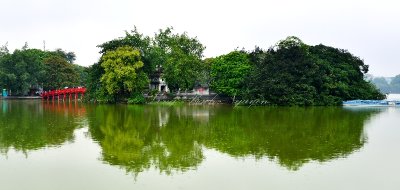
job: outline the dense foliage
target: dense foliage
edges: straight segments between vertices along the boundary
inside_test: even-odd
[[[134,92],[140,92],[147,85],[148,81],[147,77],[141,70],[144,64],[141,60],[140,53],[139,51],[127,46],[125,47],[121,47],[114,51],[109,51],[105,53],[101,59],[101,65],[105,72],[104,73],[101,78],[101,81],[106,90],[109,95],[114,97],[114,101],[120,98],[126,98],[130,96]]]
[[[250,52],[236,50],[224,55],[202,60],[205,47],[195,38],[190,37],[187,33],[174,33],[172,28],[161,29],[152,37],[146,36],[138,32],[136,28],[124,36],[104,43],[98,46],[102,55],[100,61],[86,69],[82,67],[72,64],[76,57],[73,52],[66,52],[60,49],[53,51],[44,51],[36,49],[29,49],[27,44],[20,50],[15,50],[11,55],[6,46],[0,47],[0,87],[8,89],[15,95],[22,95],[31,94],[41,88],[45,90],[62,88],[66,86],[81,86],[85,83],[88,90],[86,99],[94,101],[113,102],[144,103],[144,92],[150,92],[149,84],[153,84],[153,88],[159,83],[159,79],[164,79],[170,91],[175,92],[191,90],[197,87],[207,87],[222,96],[230,97],[232,101],[239,100],[258,100],[273,105],[297,105],[301,106],[320,105],[340,105],[344,100],[363,99],[384,99],[385,97],[372,83],[365,80],[365,75],[368,71],[368,67],[360,58],[353,55],[348,51],[323,45],[309,46],[296,37],[289,37],[267,50],[257,48]],[[375,83],[382,83],[383,92],[399,92],[395,89],[400,89],[400,76],[396,76],[389,85],[386,80],[374,79]]]
[[[68,63],[64,58],[56,56],[52,56],[48,58],[47,58],[43,61],[45,66],[45,72],[47,76],[44,79],[43,83],[43,87],[46,89],[61,89],[65,87],[69,87],[74,86],[77,84],[79,77],[72,64]]]
[[[205,48],[196,38],[190,38],[186,33],[180,34],[172,34],[172,28],[168,28],[165,30],[161,30],[156,35],[154,39],[154,48],[159,50],[163,56],[161,56],[163,62],[158,63],[162,66],[163,77],[168,84],[169,88],[173,91],[182,90],[191,90],[196,84],[202,71],[202,62],[201,60],[203,52]]]
[[[223,82],[241,81],[246,86],[230,86],[232,89],[226,93],[217,88],[215,90],[229,96],[234,97],[239,94],[241,99],[249,99],[266,101],[273,105],[299,105],[303,106],[314,105],[340,105],[344,100],[361,99],[383,99],[385,96],[378,91],[372,84],[364,80],[364,74],[368,72],[368,66],[359,58],[354,56],[347,51],[322,45],[312,46],[306,45],[299,39],[295,37],[290,37],[279,42],[276,46],[265,51],[258,48],[249,53],[251,64],[251,68],[249,73],[243,72],[234,72],[232,64],[230,60],[226,60],[211,68],[219,68],[218,73],[222,74],[233,72],[237,74],[223,79]],[[221,68],[218,67],[226,63],[231,67]],[[228,89],[226,83],[223,88]],[[214,82],[219,81],[218,76]]]
[[[207,82],[207,77],[203,76],[206,72],[207,66],[201,61],[203,50],[206,48],[195,38],[188,37],[187,33],[179,34],[174,34],[172,28],[168,28],[161,30],[152,37],[146,36],[138,32],[136,28],[126,33],[125,37],[115,39],[104,43],[100,45],[102,57],[100,61],[89,68],[88,85],[88,94],[87,98],[90,100],[110,102],[121,101],[127,101],[131,103],[143,102],[143,96],[138,94],[143,92],[129,90],[122,93],[109,93],[110,89],[125,88],[130,85],[139,85],[141,88],[147,86],[151,80],[156,81],[160,78],[164,79],[168,84],[169,89],[173,91],[184,90],[191,90],[197,85]],[[104,60],[109,51],[116,51],[120,47],[129,47],[137,50],[135,57],[140,58],[141,65],[139,73],[131,79],[125,78],[125,83],[105,82],[116,73],[132,76],[126,72],[115,72],[110,76],[111,71],[119,66],[110,68],[107,73]],[[111,60],[126,60],[124,54],[115,54]],[[139,68],[133,64],[125,64],[124,70],[135,70]]]
[[[234,51],[226,55],[222,55],[212,60],[211,67],[211,71],[210,73],[212,81],[211,84],[211,88],[218,93],[224,94],[228,96],[234,97],[240,94],[245,82],[245,78],[249,73],[251,66],[249,55],[245,52]]]
[[[63,88],[67,86],[83,86],[85,82],[84,76],[86,76],[84,68],[72,63],[75,59],[75,54],[72,52],[66,52],[60,49],[53,51],[44,51],[37,49],[29,49],[26,44],[22,49],[17,49],[12,53],[10,53],[6,45],[0,48],[0,88],[8,90],[13,95],[32,95],[37,94],[38,91],[42,90],[47,90]]]

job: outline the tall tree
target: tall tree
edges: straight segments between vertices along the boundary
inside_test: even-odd
[[[0,58],[8,54],[9,54],[8,43],[4,44],[4,45],[0,47]]]
[[[67,62],[68,61],[63,58],[58,56],[52,56],[48,58],[44,60],[44,61],[46,68],[46,77],[44,81],[44,89],[47,90],[61,89],[65,87],[73,87],[77,85],[78,84],[79,76],[75,69],[74,70],[74,66]]]
[[[6,42],[6,44],[0,47],[0,90],[7,87],[7,84],[9,84],[9,79],[8,72],[5,67],[6,61],[4,61],[8,59],[9,58],[5,58],[10,56],[9,54],[8,45]]]
[[[71,52],[67,53],[60,49],[53,51],[44,51],[37,49],[29,49],[26,43],[24,48],[15,50],[12,54],[9,53],[6,45],[0,48],[0,87],[11,90],[12,95],[23,95],[32,94],[45,86],[45,89],[54,89],[69,86],[73,86],[82,85],[85,77],[82,67],[71,64],[75,58],[74,53]],[[76,72],[70,72],[71,68],[79,71],[80,75],[76,75]],[[69,66],[63,64],[68,62]],[[79,83],[76,81],[82,81]]]
[[[26,49],[24,50],[16,50],[11,54],[6,55],[2,57],[1,61],[1,65],[4,79],[6,81],[4,87],[11,90],[13,95],[24,95],[28,94],[30,88],[38,88],[42,82],[45,74],[44,69],[43,60],[46,56],[46,52],[40,50],[34,49]]]
[[[170,89],[174,91],[181,89],[181,90],[192,89],[195,85],[202,71],[203,67],[201,59],[205,48],[196,38],[189,37],[187,33],[179,34],[173,34],[173,28],[166,28],[165,30],[161,30],[152,38],[139,33],[135,26],[134,30],[125,33],[125,37],[115,39],[104,43],[98,46],[101,50],[100,53],[104,54],[108,51],[113,51],[120,47],[128,46],[137,49],[141,54],[144,65],[142,69],[147,74],[148,78],[157,79],[161,77],[165,79]]]
[[[317,87],[319,94],[323,95],[319,97],[336,97],[336,98],[340,104],[342,100],[367,99],[382,99],[386,97],[370,82],[364,80],[364,75],[368,73],[369,66],[365,64],[363,60],[356,56],[355,56],[346,50],[326,46],[321,44],[322,45],[312,46],[310,48],[310,53],[313,57],[313,59],[319,68],[319,74],[318,74],[320,83]],[[319,101],[326,102],[326,99]]]
[[[87,95],[85,95],[85,99],[91,101],[102,101],[109,102],[113,101],[113,97],[109,96],[102,84],[101,79],[101,78],[105,71],[104,70],[100,63],[96,63],[87,68],[88,75],[86,83]]]
[[[246,90],[247,96],[257,99],[266,100],[274,104],[283,105],[294,105],[292,104],[308,105],[312,104],[312,100],[316,97],[316,90],[314,86],[310,85],[316,77],[316,69],[317,69],[308,53],[308,46],[304,44],[301,40],[295,37],[288,37],[288,38],[277,43],[275,47],[271,48],[266,52],[259,50],[251,53],[252,58],[251,59],[255,61],[255,65],[252,69]]]
[[[309,46],[305,44],[299,39],[295,37],[290,37],[281,41],[274,47],[265,52],[261,51],[253,51],[251,60],[255,62],[254,66],[247,82],[246,93],[246,98],[262,99],[276,105],[340,105],[344,100],[363,99],[383,99],[384,95],[379,92],[372,84],[364,80],[364,74],[368,72],[368,66],[359,58],[344,50],[321,45],[313,46]]]
[[[101,82],[109,95],[113,96],[115,101],[119,99],[119,100],[130,97],[133,92],[140,91],[148,84],[148,80],[147,76],[143,73],[141,69],[144,64],[141,60],[140,52],[131,47],[126,46],[118,48],[114,51],[109,51],[104,54],[101,59],[101,65],[104,69],[104,73],[101,78]]]
[[[122,47],[128,46],[136,49],[140,52],[142,59],[143,64],[144,62],[143,71],[150,75],[155,71],[155,66],[153,63],[152,49],[151,44],[151,38],[148,36],[146,36],[138,31],[136,27],[134,27],[134,29],[130,31],[125,31],[125,37],[118,38],[101,44],[97,46],[102,49],[99,53],[104,54],[108,51],[114,51],[121,47]]]
[[[166,81],[169,87],[172,91],[193,89],[202,71],[203,65],[201,60],[203,56],[203,52],[205,48],[199,41],[196,37],[194,38],[189,37],[187,33],[179,34],[173,34],[173,28],[168,28],[164,30],[160,30],[155,36],[154,41],[154,51],[158,57],[155,61],[157,65],[161,65],[163,69],[162,71],[163,75],[162,76]]]
[[[251,65],[249,57],[246,52],[237,51],[233,51],[228,54],[220,56],[212,60],[210,76],[211,76],[211,88],[218,93],[226,95],[230,97],[236,98],[236,96],[240,96],[244,85],[245,79],[250,71]]]
[[[50,51],[49,54],[53,56],[58,56],[64,58],[67,62],[72,64],[76,60],[76,56],[74,52],[67,52],[59,48],[54,51]]]

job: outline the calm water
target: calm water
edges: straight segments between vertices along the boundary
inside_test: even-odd
[[[399,190],[400,186],[399,174],[400,168],[400,108],[365,108],[361,109],[331,108],[290,108],[210,106],[182,106],[178,107],[158,106],[94,105],[46,103],[39,101],[0,101],[0,189],[8,190],[93,189],[99,190],[124,189],[261,189],[361,189],[365,190],[372,189]]]

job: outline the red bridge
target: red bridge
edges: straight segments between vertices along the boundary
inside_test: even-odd
[[[75,98],[73,99],[76,100],[79,98],[79,94],[82,100],[86,91],[86,88],[82,87],[77,87],[79,88],[70,88],[58,90],[46,91],[48,92],[44,91],[41,95],[42,99],[50,100],[49,99],[55,100],[56,96],[58,101],[59,100],[62,99],[63,101],[67,99],[67,96],[70,101],[71,101],[71,98]]]

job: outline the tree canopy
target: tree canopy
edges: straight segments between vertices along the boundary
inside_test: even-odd
[[[302,106],[317,105],[341,105],[344,100],[363,99],[383,99],[385,96],[378,91],[371,83],[364,80],[364,76],[368,71],[368,66],[359,58],[344,50],[322,45],[311,46],[304,43],[297,37],[288,37],[266,51],[258,48],[248,53],[234,51],[228,54],[217,57],[213,62],[211,67],[212,89],[219,93],[232,97],[241,99],[260,100],[267,102],[272,105],[298,105]]]
[[[125,32],[125,36],[100,44],[102,58],[99,62],[89,68],[88,93],[87,98],[91,100],[103,100],[108,102],[116,100],[115,98],[122,100],[130,93],[138,94],[143,92],[130,92],[131,84],[137,84],[137,80],[141,81],[141,86],[144,87],[149,84],[149,79],[156,81],[160,78],[165,79],[169,87],[173,91],[190,89],[201,83],[205,83],[206,79],[202,74],[207,73],[206,68],[201,60],[203,51],[206,48],[195,38],[189,37],[187,33],[179,34],[173,33],[173,28],[167,28],[156,33],[154,37],[145,36],[134,27],[134,30]],[[104,64],[106,55],[110,52],[114,52],[123,47],[125,48],[129,47],[135,49],[139,55],[141,64],[140,71],[138,75],[130,79],[125,77],[125,83],[115,83],[106,81],[115,81],[114,75],[118,73],[122,75],[122,72],[117,72],[105,71],[106,68]],[[108,60],[120,60],[125,61],[125,54],[113,54],[113,58]],[[111,92],[122,90],[119,88],[123,88],[124,93],[110,93]],[[132,69],[137,66],[127,64],[125,69],[129,67]],[[120,65],[115,63],[109,65]],[[114,98],[108,96],[113,94]]]
[[[203,56],[203,52],[205,48],[196,38],[189,37],[187,33],[179,34],[173,34],[173,28],[168,28],[160,31],[156,35],[154,39],[154,50],[160,52],[161,56],[160,57],[162,61],[157,64],[162,66],[163,70],[162,71],[163,75],[162,76],[166,81],[170,89],[174,91],[179,90],[190,90],[194,88],[198,80],[203,68],[203,62],[200,60]]]
[[[12,95],[33,95],[37,90],[42,89],[47,90],[61,88],[68,86],[83,86],[86,80],[85,78],[85,69],[81,66],[76,65],[71,63],[75,60],[75,54],[72,52],[66,52],[62,49],[58,49],[54,51],[45,51],[37,49],[30,49],[26,43],[23,48],[17,49],[12,53],[10,53],[6,44],[0,48],[0,87],[9,90]]]
[[[107,91],[108,94],[115,97],[116,100],[118,98],[129,97],[133,91],[139,91],[147,85],[148,81],[147,76],[140,70],[144,64],[141,60],[140,52],[136,50],[131,47],[126,46],[118,48],[114,51],[108,51],[102,56],[101,61],[101,65],[105,72],[104,73],[101,78],[101,82]]]
[[[62,89],[62,88],[75,86],[78,82],[79,77],[78,73],[74,68],[72,64],[68,63],[69,62],[65,59],[61,57],[57,56],[52,56],[44,60],[46,76],[43,82],[44,86],[42,86],[46,89]]]
[[[270,49],[265,52],[261,50],[255,51],[250,54],[255,63],[249,76],[247,86],[243,96],[269,101],[271,104],[282,105],[340,105],[344,100],[363,99],[383,99],[385,96],[378,91],[372,84],[364,80],[364,74],[368,72],[368,66],[359,58],[344,50],[323,45],[311,46],[305,44],[295,37],[290,37],[278,43],[275,47]]]
[[[212,60],[210,76],[211,76],[211,88],[217,92],[228,96],[233,97],[240,95],[244,85],[245,79],[249,73],[251,66],[249,56],[246,52],[234,51],[228,54],[220,56]]]
[[[266,50],[257,47],[252,51],[235,51],[212,58],[203,59],[203,54],[205,47],[196,37],[192,37],[185,33],[174,33],[172,27],[161,29],[151,37],[140,33],[136,27],[131,31],[126,31],[125,36],[108,41],[99,45],[101,58],[98,62],[86,69],[73,63],[76,57],[75,53],[57,49],[53,51],[44,51],[36,49],[29,49],[27,42],[23,48],[10,53],[6,45],[0,47],[0,86],[12,91],[14,95],[26,95],[32,90],[43,86],[45,90],[86,84],[88,91],[86,100],[96,100],[108,102],[122,101],[143,102],[143,93],[149,91],[150,81],[155,84],[159,83],[159,79],[164,79],[171,92],[191,90],[198,86],[207,87],[221,95],[240,100],[260,100],[271,105],[297,105],[301,106],[320,105],[340,105],[344,100],[365,99],[384,99],[385,97],[373,84],[365,79],[369,69],[362,59],[345,50],[327,46],[322,44],[313,46],[303,43],[299,38],[292,36],[280,41],[274,46]],[[389,85],[386,80],[377,78],[373,81],[386,89],[382,92],[400,92],[400,76],[396,76]]]

